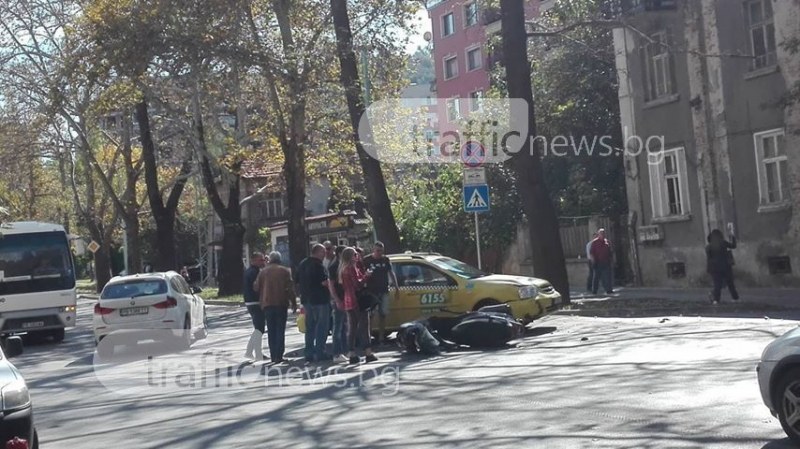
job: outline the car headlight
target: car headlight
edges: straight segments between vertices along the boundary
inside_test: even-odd
[[[538,289],[534,286],[525,286],[519,288],[519,295],[520,299],[526,299],[535,298],[538,294]]]
[[[2,410],[5,411],[17,410],[29,406],[31,402],[29,391],[25,382],[21,380],[17,380],[0,389],[0,396],[2,399]]]

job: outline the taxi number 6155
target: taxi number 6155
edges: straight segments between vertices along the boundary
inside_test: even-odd
[[[420,298],[420,302],[422,305],[441,304],[446,302],[445,299],[446,299],[444,295],[440,293],[425,293]]]

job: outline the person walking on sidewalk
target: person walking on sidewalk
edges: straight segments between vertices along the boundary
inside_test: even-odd
[[[243,290],[244,302],[248,312],[251,316],[252,324],[254,329],[251,335],[246,348],[245,358],[249,360],[258,359],[256,360],[265,359],[262,349],[263,341],[263,334],[265,330],[265,316],[259,301],[258,294],[254,288],[254,284],[265,261],[262,253],[256,252],[251,255],[250,266],[245,270],[243,278]]]
[[[265,316],[271,362],[276,363],[284,362],[285,342],[285,333],[288,316],[288,310],[290,306],[294,314],[297,310],[297,304],[291,272],[288,268],[281,265],[281,256],[279,252],[274,251],[269,254],[268,262],[259,274],[253,286],[259,295],[259,302]]]
[[[706,254],[707,258],[707,271],[711,275],[713,282],[713,288],[711,294],[711,300],[712,304],[719,304],[722,287],[727,286],[731,296],[734,301],[738,300],[739,296],[734,284],[733,272],[732,268],[734,264],[733,255],[731,250],[736,248],[736,239],[735,235],[731,234],[731,242],[726,241],[722,232],[718,229],[714,229],[710,233],[707,238]]]
[[[367,281],[367,291],[379,299],[377,310],[379,323],[378,327],[379,331],[377,339],[378,346],[385,344],[385,324],[390,308],[389,280],[395,288],[395,300],[399,292],[397,284],[397,280],[390,261],[384,254],[384,244],[378,240],[373,247],[373,252],[363,259],[364,266],[370,275]]]
[[[342,252],[338,275],[344,291],[344,305],[348,318],[348,332],[349,364],[358,364],[360,360],[356,352],[357,343],[361,342],[365,355],[365,362],[374,362],[378,358],[373,354],[371,344],[369,311],[361,309],[358,299],[358,293],[363,289],[368,277],[359,267],[355,248],[349,247]]]
[[[610,243],[606,238],[606,230],[602,228],[597,231],[597,236],[592,242],[590,248],[590,255],[593,266],[593,274],[592,293],[596,295],[601,281],[607,294],[613,294],[612,277],[612,252]]]
[[[597,236],[597,233],[594,233],[591,239],[587,242],[585,250],[588,264],[588,274],[586,286],[586,292],[589,293],[593,292],[593,288],[594,270],[593,263],[591,255],[591,246],[594,240]]]
[[[335,250],[335,258],[328,268],[329,276],[329,289],[332,300],[333,325],[332,334],[332,338],[334,362],[339,363],[347,362],[345,355],[348,351],[347,336],[347,313],[344,307],[344,291],[338,276],[341,255],[345,248],[344,246],[337,246]]]
[[[326,251],[322,244],[316,244],[312,247],[311,255],[303,260],[297,268],[297,283],[299,287],[301,300],[305,311],[306,318],[305,351],[306,362],[309,363],[332,360],[332,356],[326,354],[324,350],[330,326],[331,310],[328,278],[323,263]]]

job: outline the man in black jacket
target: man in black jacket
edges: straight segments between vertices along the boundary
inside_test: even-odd
[[[331,311],[328,277],[323,262],[326,253],[324,245],[315,244],[312,248],[310,257],[305,258],[299,265],[297,269],[297,284],[306,318],[305,349],[305,358],[307,363],[331,360],[333,358],[324,351],[330,325]]]
[[[263,334],[265,330],[265,317],[264,312],[260,304],[258,294],[253,287],[255,281],[261,269],[265,264],[265,260],[262,253],[256,252],[251,255],[250,262],[250,266],[245,270],[243,278],[243,290],[244,302],[251,317],[254,329],[248,342],[245,355],[245,359],[255,359],[260,360],[265,358],[262,351],[263,339]]]

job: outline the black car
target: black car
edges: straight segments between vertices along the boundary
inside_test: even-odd
[[[17,337],[9,337],[0,344],[0,447],[5,448],[8,442],[17,438],[24,440],[29,449],[38,449],[38,437],[35,429],[32,405],[27,385],[23,377],[7,357],[13,357],[22,353],[23,348],[21,339]],[[18,444],[12,447],[26,447]]]

